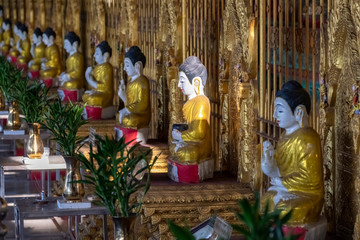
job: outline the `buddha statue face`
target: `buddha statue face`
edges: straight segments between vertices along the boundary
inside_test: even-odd
[[[52,44],[53,43],[54,37],[52,36],[49,37],[45,34],[42,35],[42,40],[44,43],[44,44],[48,46]]]
[[[36,34],[33,34],[33,41],[36,45],[37,44],[41,43],[42,39],[43,38],[39,35],[38,37]]]
[[[278,97],[277,99],[276,97],[274,104],[275,104],[275,108],[273,116],[280,127],[285,129],[293,127],[299,126],[299,124],[295,117],[294,113],[293,113],[288,104],[284,99]]]
[[[69,40],[65,39],[64,44],[64,48],[67,53],[75,52],[77,49],[77,42],[74,42],[72,45]]]
[[[133,76],[138,74],[138,72],[136,68],[135,67],[135,66],[129,58],[125,58],[124,61],[124,69],[129,77]]]
[[[196,94],[195,89],[193,85],[189,80],[185,73],[181,71],[179,74],[179,80],[178,87],[180,88],[184,95],[189,96],[195,94]],[[197,79],[199,79],[198,77]]]
[[[8,31],[10,27],[9,24],[4,23],[6,22],[3,22],[2,27],[4,31]]]

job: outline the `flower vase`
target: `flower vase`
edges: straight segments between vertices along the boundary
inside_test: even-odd
[[[12,101],[10,105],[9,110],[8,116],[7,123],[6,125],[8,129],[14,130],[18,130],[20,128],[21,124],[19,115],[18,106],[17,102],[13,101]]]
[[[134,233],[134,227],[137,216],[133,215],[134,216],[124,217],[112,216],[112,217],[114,224],[114,240],[135,240]]]
[[[29,124],[29,136],[26,147],[26,152],[29,158],[32,159],[40,159],[42,156],[44,152],[44,149],[42,140],[40,134],[40,124],[36,123],[32,124]]]
[[[85,193],[83,183],[78,183],[74,181],[78,181],[82,179],[80,171],[80,161],[78,161],[76,157],[72,156],[64,156],[65,161],[66,165],[66,169],[65,184],[63,192],[63,197],[66,201],[71,202],[80,202]]]

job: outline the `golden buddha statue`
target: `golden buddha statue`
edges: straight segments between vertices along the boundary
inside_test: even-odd
[[[8,61],[9,61],[15,64],[20,53],[19,50],[21,43],[20,35],[20,31],[19,30],[22,24],[23,23],[17,22],[13,27],[13,38],[10,39],[10,45],[11,47],[9,52]]]
[[[87,91],[86,90],[84,95],[82,96],[82,100],[87,103],[86,109],[85,118],[100,119],[110,118],[114,116],[113,98],[114,94],[113,85],[113,66],[108,62],[112,54],[112,50],[108,43],[109,42],[104,41],[97,45],[94,55],[95,61],[97,64],[94,68],[88,67],[85,73],[85,77],[87,82],[91,89]]]
[[[33,44],[30,51],[33,59],[29,61],[28,65],[29,73],[29,77],[34,79],[38,77],[40,73],[39,72],[41,68],[42,59],[45,58],[45,53],[46,45],[43,43],[42,38],[42,34],[43,34],[39,27],[34,30],[33,37]]]
[[[277,208],[283,211],[284,214],[294,209],[289,224],[303,224],[317,221],[321,212],[324,200],[323,164],[320,137],[316,131],[308,126],[308,117],[311,107],[311,102],[309,94],[302,87],[297,81],[289,81],[277,92],[275,102],[275,110],[273,115],[280,127],[285,129],[277,144],[275,149],[269,141],[263,142],[263,155],[261,164],[264,174],[270,177],[272,185],[263,197],[262,202],[263,207],[268,202],[271,209]]]
[[[84,59],[82,54],[78,50],[80,43],[80,38],[73,32],[69,32],[65,37],[64,44],[64,48],[69,55],[66,61],[66,71],[61,73],[59,77],[60,87],[58,90],[59,95],[62,101],[78,101],[80,97],[80,91],[84,86]]]
[[[150,122],[151,116],[150,93],[150,88],[149,81],[143,74],[143,69],[146,63],[146,57],[137,46],[133,46],[125,53],[124,65],[124,69],[130,79],[130,81],[126,87],[123,79],[119,87],[118,94],[121,99],[124,103],[125,107],[119,111],[119,121],[122,126],[126,128],[139,129],[144,128],[148,128]]]
[[[210,103],[208,98],[204,94],[204,88],[207,78],[207,71],[205,67],[198,58],[194,56],[189,56],[179,68],[179,81],[178,86],[188,99],[183,108],[183,115],[188,125],[187,130],[181,131],[177,129],[173,129],[172,132],[173,143],[170,149],[171,152],[175,161],[186,164],[197,164],[211,156],[210,116]]]
[[[31,48],[31,43],[29,38],[28,37],[28,27],[23,24],[18,28],[20,38],[21,40],[21,44],[18,49],[20,51],[20,55],[18,58],[17,62],[17,66],[22,69],[26,69],[27,67],[27,65],[31,58],[31,52],[30,54]]]
[[[56,35],[52,28],[48,27],[44,32],[42,38],[42,40],[46,46],[45,53],[45,58],[42,59],[42,61],[40,73],[40,77],[43,82],[47,87],[51,87],[53,84],[54,78],[55,78],[60,74],[61,68],[61,63],[59,49],[57,45],[54,42]]]
[[[2,35],[2,41],[0,42],[0,46],[2,53],[3,56],[7,56],[9,52],[10,48],[10,43],[12,36],[11,27],[11,23],[10,19],[5,19],[2,25],[3,34]]]

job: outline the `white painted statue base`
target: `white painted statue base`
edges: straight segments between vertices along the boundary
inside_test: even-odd
[[[58,208],[63,209],[78,209],[91,208],[91,202],[86,201],[80,202],[67,202],[66,200],[62,199],[58,199],[57,202]]]
[[[31,159],[27,157],[24,157],[23,159],[23,163],[26,165],[49,165],[49,159],[47,158],[35,159]]]

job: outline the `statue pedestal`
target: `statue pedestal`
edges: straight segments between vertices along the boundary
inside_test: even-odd
[[[27,71],[27,66],[28,68],[27,64],[21,64],[17,63],[17,68],[21,70]]]
[[[187,183],[197,183],[202,181],[206,179],[213,178],[214,166],[214,160],[213,158],[209,158],[197,164],[182,164],[178,162],[174,161],[173,157],[169,157],[168,162],[168,175],[172,180],[176,182]]]
[[[299,227],[287,226],[283,227],[283,231],[285,236],[286,236],[291,233],[294,234],[300,235],[301,236],[297,239],[300,240],[325,240],[327,231],[327,221],[325,217],[321,216],[319,220],[315,223],[307,224],[304,226]]]
[[[15,56],[8,56],[7,58],[10,63],[15,64],[17,63],[17,57]]]
[[[54,79],[52,78],[47,78],[49,79],[44,79],[40,81],[48,88],[51,88],[54,84]]]
[[[61,89],[56,90],[58,91],[59,98],[60,98],[62,102],[67,102],[71,101],[72,102],[76,102],[80,100],[80,91],[78,90],[73,90]]]
[[[142,144],[146,144],[147,142],[149,130],[149,128],[134,129],[122,127],[121,125],[116,125],[115,128],[115,136],[118,141],[122,136],[125,136],[125,143],[132,141],[134,141],[128,146],[132,146],[133,145],[137,142],[141,142]]]
[[[39,78],[40,74],[40,71],[38,70],[34,71],[29,71],[29,76],[31,79],[35,79]]]

